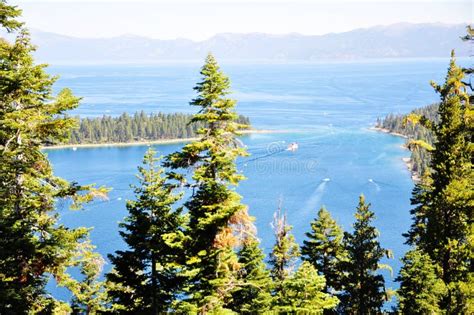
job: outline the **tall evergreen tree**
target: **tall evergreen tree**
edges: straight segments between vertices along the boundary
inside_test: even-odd
[[[245,238],[242,246],[238,253],[238,261],[240,266],[238,279],[241,283],[232,294],[232,310],[242,314],[253,314],[265,312],[270,310],[272,299],[271,293],[272,285],[272,279],[264,261],[265,256],[259,246],[258,240],[252,235]]]
[[[325,291],[329,292],[333,290],[337,291],[341,290],[341,281],[342,277],[341,262],[346,261],[347,254],[343,245],[343,232],[341,228],[331,216],[329,212],[323,207],[318,212],[317,218],[311,224],[311,232],[306,233],[307,240],[303,241],[302,251],[303,259],[311,263],[316,269],[316,270],[326,278],[326,286]]]
[[[445,293],[446,288],[442,280],[437,277],[436,269],[438,266],[432,261],[428,255],[417,249],[413,249],[406,253],[402,260],[403,265],[396,280],[400,282],[400,289],[398,290],[399,300],[399,309],[402,314],[441,314],[440,303],[441,299]]]
[[[474,202],[473,144],[472,137],[474,111],[469,103],[469,99],[462,81],[464,74],[461,68],[457,66],[453,52],[445,82],[442,86],[432,83],[436,91],[440,94],[441,100],[438,111],[439,121],[435,122],[423,117],[413,115],[408,119],[413,123],[420,123],[433,131],[436,139],[431,154],[430,172],[423,181],[416,186],[413,192],[412,204],[417,206],[411,211],[413,218],[413,223],[410,230],[407,234],[408,244],[415,245],[428,254],[434,263],[440,266],[438,275],[444,282],[448,289],[447,293],[441,303],[441,309],[449,314],[458,314],[463,313],[472,301],[472,293],[467,292],[465,288],[474,287],[473,278],[473,257],[474,235],[472,225]]]
[[[193,170],[192,181],[187,185],[193,188],[193,196],[184,204],[189,214],[189,225],[186,231],[186,264],[188,280],[187,293],[180,304],[183,310],[190,312],[224,312],[225,306],[231,300],[231,292],[235,289],[239,267],[238,261],[234,248],[239,243],[233,232],[233,227],[248,219],[246,208],[241,202],[241,196],[235,192],[234,188],[244,177],[237,172],[235,161],[237,157],[247,155],[236,139],[239,130],[242,126],[235,121],[238,117],[234,109],[236,102],[226,97],[229,93],[230,81],[220,69],[214,57],[209,54],[201,71],[202,81],[194,88],[199,95],[190,104],[199,107],[199,112],[193,116],[192,122],[202,122],[205,126],[198,131],[199,139],[184,146],[181,152],[177,152],[168,156],[166,166],[170,167],[170,178],[182,181],[186,178],[178,169]]]
[[[275,237],[275,244],[271,253],[269,262],[271,266],[271,273],[274,283],[274,304],[278,306],[282,304],[285,296],[285,288],[284,283],[293,273],[300,254],[299,246],[295,241],[293,234],[291,233],[292,227],[287,224],[286,215],[281,213],[281,202],[278,209],[274,216],[273,226]]]
[[[143,166],[139,167],[139,185],[135,187],[136,200],[128,201],[126,206],[129,213],[125,221],[119,225],[123,229],[120,233],[128,246],[129,250],[119,251],[109,256],[114,268],[107,276],[110,285],[109,294],[111,298],[114,313],[129,314],[157,314],[167,312],[175,299],[181,282],[178,272],[181,250],[178,244],[173,243],[167,236],[179,232],[184,223],[184,218],[181,213],[181,208],[174,210],[173,206],[182,196],[173,193],[173,185],[168,184],[164,175],[164,170],[159,165],[159,159],[155,157],[156,152],[150,148],[144,156]]]
[[[40,312],[49,313],[68,307],[53,299],[45,290],[45,286],[51,274],[61,284],[69,268],[75,264],[74,260],[82,243],[87,243],[88,232],[86,228],[71,229],[59,223],[59,215],[55,210],[57,198],[72,198],[74,207],[96,196],[105,194],[105,190],[100,190],[87,192],[89,187],[80,186],[54,176],[51,165],[40,149],[46,143],[57,143],[65,140],[75,121],[66,116],[66,112],[77,107],[79,99],[73,96],[70,90],[64,89],[55,97],[52,93],[52,86],[56,79],[45,72],[46,65],[35,65],[32,55],[34,50],[27,31],[17,19],[21,12],[15,7],[8,4],[4,0],[0,2],[0,27],[15,39],[11,42],[0,38],[0,235],[0,314],[19,314]]]
[[[321,314],[326,310],[334,309],[338,303],[338,299],[325,292],[326,282],[324,276],[318,274],[317,270],[308,262],[303,262],[297,270],[296,266],[300,253],[299,248],[291,232],[292,227],[287,224],[286,215],[281,213],[281,203],[278,210],[274,215],[273,225],[275,236],[275,244],[270,255],[271,274],[274,282],[274,288],[273,293],[274,297],[272,311],[278,313],[302,313]]]
[[[371,224],[375,214],[369,210],[370,204],[366,204],[364,196],[360,195],[359,202],[355,215],[356,221],[353,226],[354,230],[352,233],[344,232],[344,244],[348,254],[348,260],[343,263],[343,268],[345,275],[342,282],[344,291],[341,297],[341,308],[344,313],[365,315],[376,314],[380,313],[382,305],[386,299],[386,295],[383,276],[376,273],[380,266],[380,260],[384,257],[389,257],[389,252],[381,247],[380,243],[377,239],[379,234],[377,230]]]

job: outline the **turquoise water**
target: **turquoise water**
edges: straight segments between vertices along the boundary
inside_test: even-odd
[[[359,194],[364,193],[377,217],[375,224],[381,233],[380,238],[383,246],[393,251],[395,258],[387,261],[393,268],[395,275],[400,265],[399,260],[406,249],[402,235],[409,227],[410,196],[413,184],[401,158],[410,156],[408,151],[402,149],[403,139],[368,130],[377,118],[391,112],[401,113],[436,101],[437,97],[428,84],[429,80],[442,80],[449,60],[427,60],[328,64],[252,65],[223,64],[223,69],[231,77],[234,96],[239,102],[237,108],[239,113],[249,116],[255,128],[281,130],[277,133],[248,135],[241,139],[252,156],[238,162],[239,169],[248,178],[237,188],[255,218],[264,251],[272,250],[273,236],[270,224],[279,199],[283,199],[283,205],[297,240],[301,243],[310,223],[320,206],[325,205],[344,228],[350,230]],[[194,96],[192,88],[198,79],[199,65],[195,64],[130,66],[51,67],[50,72],[62,75],[56,87],[69,87],[84,100],[75,113],[85,116],[108,114],[114,115],[138,110],[193,113],[196,109],[186,104]],[[51,150],[48,154],[57,175],[82,183],[95,183],[113,188],[109,201],[90,204],[82,211],[71,212],[60,202],[61,221],[70,226],[93,226],[91,237],[99,252],[105,256],[124,246],[118,234],[117,224],[126,215],[125,201],[133,196],[128,186],[135,181],[136,168],[146,150],[146,146]],[[179,150],[182,144],[156,145],[161,155]],[[295,152],[285,151],[287,144],[298,141],[299,149]],[[384,272],[388,287],[397,287],[390,273]]]

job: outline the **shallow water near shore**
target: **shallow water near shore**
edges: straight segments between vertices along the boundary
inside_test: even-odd
[[[239,101],[237,110],[251,119],[254,128],[284,130],[284,133],[255,134],[241,136],[251,156],[238,161],[238,167],[247,178],[237,189],[256,221],[259,237],[266,252],[270,251],[274,241],[270,223],[280,198],[282,202],[298,243],[302,242],[319,207],[325,205],[343,228],[350,231],[359,194],[363,193],[377,216],[375,224],[381,233],[380,238],[383,246],[393,251],[394,258],[387,261],[394,269],[395,275],[400,266],[399,260],[406,249],[402,235],[410,225],[409,211],[411,207],[409,201],[413,184],[402,158],[409,156],[409,152],[401,148],[404,139],[370,130],[376,119],[390,113],[405,113],[416,107],[427,105],[438,99],[428,84],[429,80],[442,81],[448,62],[444,60],[376,62],[329,64],[265,65],[249,65],[223,64],[223,70],[232,78],[233,97]],[[125,111],[132,113],[138,110],[149,112],[195,112],[196,108],[186,105],[194,96],[192,88],[198,80],[199,64],[180,65],[51,67],[50,72],[62,75],[57,87],[67,86],[84,99],[81,106],[73,112],[84,116],[117,115]],[[62,222],[72,227],[79,226],[93,227],[91,237],[99,252],[105,256],[125,246],[118,233],[117,223],[126,216],[125,201],[134,197],[128,185],[135,182],[136,170],[148,146],[125,146],[51,150],[47,152],[57,175],[82,183],[95,183],[113,188],[109,201],[98,201],[86,206],[82,211],[69,211],[63,203],[57,203]],[[171,143],[153,146],[163,155],[179,150],[183,144]],[[388,287],[397,288],[390,273],[383,271]],[[284,150],[291,142],[298,142],[299,149],[294,152]],[[64,292],[49,286],[57,294],[64,297]]]

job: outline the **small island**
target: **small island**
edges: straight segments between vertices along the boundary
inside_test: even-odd
[[[189,114],[179,113],[162,113],[162,112],[147,114],[143,111],[132,114],[124,113],[119,116],[115,116],[104,115],[100,117],[88,117],[84,118],[76,117],[78,127],[72,130],[66,142],[62,143],[45,143],[42,149],[56,149],[113,146],[123,146],[144,145],[188,142],[196,139],[198,130],[204,127],[203,123],[190,121],[193,116]],[[257,130],[251,128],[250,118],[240,114],[236,122],[242,126],[241,134],[260,133],[269,133],[278,132],[275,130]]]

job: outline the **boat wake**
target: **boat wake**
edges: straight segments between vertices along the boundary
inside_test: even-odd
[[[373,184],[377,192],[379,192],[381,190],[380,185],[373,180],[374,179],[369,178],[368,181],[369,183]]]
[[[307,213],[311,211],[315,211],[319,210],[315,207],[320,207],[321,205],[321,201],[322,197],[324,194],[327,184],[330,180],[329,178],[324,178],[314,191],[313,193],[307,201],[303,209],[303,214]]]

